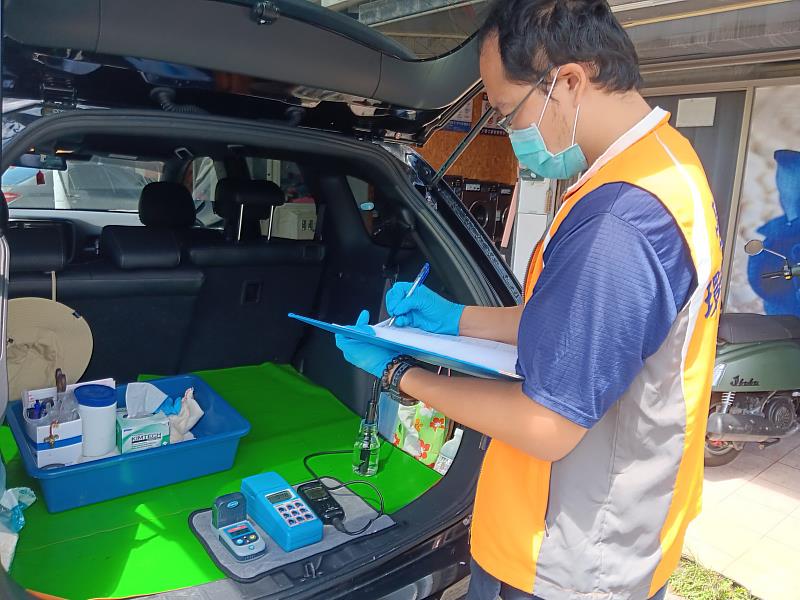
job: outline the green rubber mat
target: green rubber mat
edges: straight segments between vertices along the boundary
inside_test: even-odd
[[[74,600],[99,597],[122,597],[153,593],[201,584],[224,578],[189,529],[186,518],[193,510],[210,505],[216,496],[238,490],[243,477],[274,469],[292,484],[310,479],[301,459],[312,452],[351,448],[360,418],[338,401],[327,389],[316,386],[289,366],[263,365],[197,373],[251,423],[251,432],[241,440],[233,468],[227,471],[55,514],[48,513],[41,499],[25,512],[27,523],[22,532],[10,574],[23,587]],[[382,491],[389,514],[425,493],[441,476],[385,442],[381,451],[381,466],[378,475],[368,479]],[[9,487],[26,486],[38,491],[37,483],[26,475],[9,427],[3,425],[0,429],[0,449],[7,465]],[[342,479],[353,479],[350,454],[313,458],[311,464],[318,473]],[[368,491],[363,497],[375,504]]]

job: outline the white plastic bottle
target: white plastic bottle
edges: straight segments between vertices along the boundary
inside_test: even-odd
[[[463,429],[457,428],[454,432],[452,438],[443,444],[439,455],[434,466],[434,470],[443,475],[447,472],[458,450],[463,433]]]

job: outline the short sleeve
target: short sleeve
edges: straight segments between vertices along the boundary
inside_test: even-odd
[[[646,359],[656,352],[665,339],[689,291],[693,268],[685,242],[673,220],[671,230],[663,227],[663,215],[672,216],[655,200],[654,211],[642,223],[653,223],[660,236],[655,247],[647,229],[635,220],[627,220],[623,202],[619,205],[597,203],[601,210],[586,213],[563,223],[548,246],[544,268],[520,319],[517,372],[524,378],[522,389],[533,400],[585,428],[592,427],[625,391],[640,371]],[[641,212],[641,203],[635,203],[636,212]],[[620,189],[609,198],[619,198]]]

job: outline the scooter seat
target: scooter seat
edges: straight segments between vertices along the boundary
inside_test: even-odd
[[[718,339],[723,342],[734,344],[789,340],[800,340],[800,318],[790,315],[766,315],[743,313],[727,313],[720,316]]]

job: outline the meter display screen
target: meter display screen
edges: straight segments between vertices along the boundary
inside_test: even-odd
[[[319,486],[320,487],[310,487],[305,489],[305,494],[309,500],[315,500],[326,497],[326,493],[323,487]]]
[[[286,490],[275,493],[266,496],[267,501],[273,504],[279,503],[292,498],[292,494],[289,490]]]
[[[232,539],[243,535],[250,535],[256,533],[250,528],[248,523],[243,523],[224,529],[225,533],[229,535]]]

